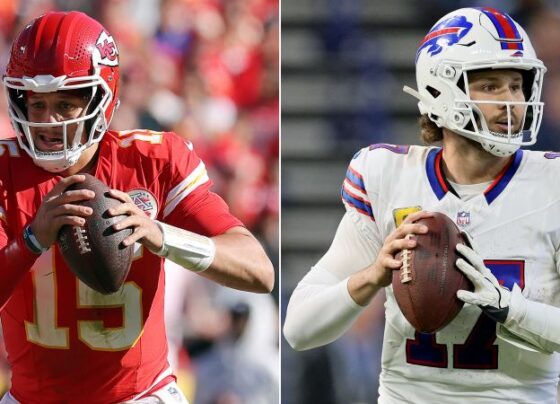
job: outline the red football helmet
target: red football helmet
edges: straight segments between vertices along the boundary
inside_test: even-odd
[[[8,91],[9,115],[21,146],[33,159],[35,164],[51,172],[60,172],[75,164],[84,150],[93,144],[101,140],[108,127],[118,103],[119,79],[118,51],[114,40],[99,22],[80,12],[50,12],[36,19],[23,29],[13,43],[9,61],[3,81]],[[83,88],[91,88],[91,96],[84,116],[74,119],[53,123],[41,123],[29,121],[26,113],[25,98],[26,92],[45,93]],[[43,152],[36,149],[29,127],[62,127],[64,150],[57,152]],[[70,145],[67,132],[70,124],[77,124],[76,134]],[[88,135],[85,143],[80,143],[85,129]]]

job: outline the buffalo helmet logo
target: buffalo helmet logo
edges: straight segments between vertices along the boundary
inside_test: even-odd
[[[465,16],[455,16],[445,20],[434,26],[422,41],[416,55],[416,61],[423,49],[428,48],[427,52],[432,56],[439,54],[443,49],[445,47],[451,46],[459,42],[470,30],[473,24],[469,22]]]

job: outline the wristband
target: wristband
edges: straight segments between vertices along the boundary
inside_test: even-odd
[[[214,259],[216,249],[213,240],[208,237],[204,236],[179,228],[155,220],[156,224],[160,227],[163,237],[162,247],[154,253],[170,260],[194,272],[201,272],[207,269],[212,263]]]
[[[23,238],[28,249],[35,254],[39,255],[47,251],[50,248],[46,248],[41,245],[33,233],[29,224],[23,229]]]

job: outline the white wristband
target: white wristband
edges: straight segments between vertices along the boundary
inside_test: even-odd
[[[154,253],[172,261],[194,272],[201,272],[207,269],[212,263],[214,259],[216,249],[213,240],[208,237],[204,236],[179,228],[155,220],[162,232],[163,236],[163,241],[162,248]]]

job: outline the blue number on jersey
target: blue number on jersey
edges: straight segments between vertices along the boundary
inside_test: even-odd
[[[462,369],[496,369],[498,365],[498,346],[494,345],[495,337],[496,322],[485,315],[481,314],[464,344],[453,344],[453,368]],[[406,346],[406,359],[407,363],[432,367],[447,368],[448,364],[447,344],[437,344],[435,334],[427,334],[416,332],[414,340],[408,338]],[[516,282],[522,290],[524,287],[524,260],[484,260],[485,264],[497,278],[500,283],[511,290]]]

